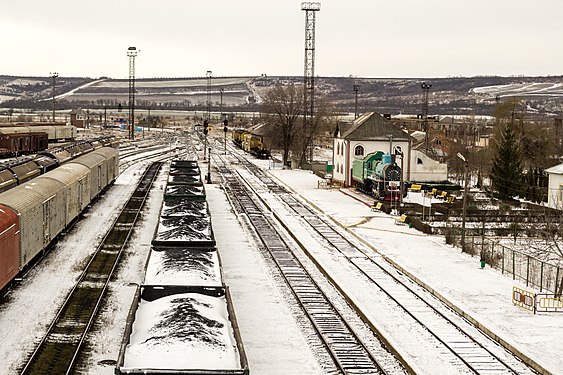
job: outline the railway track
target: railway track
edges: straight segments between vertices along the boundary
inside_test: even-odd
[[[21,374],[67,374],[71,373],[75,365],[86,336],[93,322],[111,278],[143,207],[153,182],[163,162],[156,162],[151,164],[142,177],[131,197],[91,258],[84,271],[51,324],[48,331],[32,354]]]
[[[332,366],[325,364],[325,370],[329,373],[354,374],[387,374],[365,346],[331,302],[295,255],[269,215],[257,202],[253,192],[243,183],[239,177],[230,173],[227,168],[223,166],[220,171],[230,194],[235,200],[235,209],[240,213],[244,213],[248,218],[264,247],[268,251],[290,289],[313,326],[319,338],[332,359]]]
[[[340,254],[363,275],[370,280],[372,286],[368,287],[371,292],[381,294],[381,299],[393,305],[399,319],[403,320],[421,334],[425,334],[437,349],[437,353],[445,358],[463,373],[492,374],[535,374],[536,372],[461,317],[441,304],[428,292],[385,262],[378,259],[346,238],[338,227],[324,218],[307,205],[301,202],[252,163],[241,161],[269,192],[279,197],[290,210],[289,212],[302,218],[301,222],[315,232],[324,244]],[[277,217],[284,215],[278,212]]]

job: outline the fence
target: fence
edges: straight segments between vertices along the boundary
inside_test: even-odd
[[[481,236],[470,235],[465,237],[465,252],[474,255],[480,255],[481,260],[484,261],[492,267],[499,270],[504,274],[511,275],[514,280],[518,280],[526,283],[526,286],[530,286],[539,289],[540,292],[550,292],[556,294],[561,294],[563,286],[563,269],[559,266],[554,265],[540,260],[532,256],[507,247],[496,242],[485,239]],[[450,240],[447,242],[459,245],[461,244],[461,238],[458,231],[450,233]]]

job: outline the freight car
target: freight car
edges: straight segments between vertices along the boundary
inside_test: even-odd
[[[48,148],[48,142],[47,133],[41,132],[27,132],[15,133],[7,131],[0,127],[0,157],[3,158],[27,154],[36,153],[44,150]]]
[[[51,242],[66,229],[92,201],[96,197],[116,179],[118,168],[118,150],[107,147],[103,147],[23,184],[15,187],[0,194],[0,228],[4,228],[0,233],[0,289],[4,287],[16,274],[27,266],[37,254],[47,249]]]
[[[4,134],[20,134],[27,133],[42,132],[47,133],[48,141],[51,142],[74,141],[76,137],[77,133],[76,127],[71,125],[27,125],[23,125],[11,126],[1,126],[0,131]]]
[[[118,143],[114,137],[103,137],[79,142],[74,145],[65,146],[42,152],[36,155],[0,163],[0,193],[40,175],[48,172],[67,162],[72,160],[84,154],[103,147],[118,147]]]
[[[361,191],[374,196],[376,199],[388,201],[397,201],[402,199],[405,195],[406,191],[403,189],[402,195],[400,190],[402,170],[396,163],[393,155],[387,154],[380,151],[371,153],[362,159],[356,159],[353,161],[352,176],[352,180],[355,188]]]
[[[215,244],[207,202],[198,198],[177,196],[172,199],[164,200],[161,210],[159,227],[156,232],[146,268],[144,283],[138,287],[128,318],[115,374],[164,374],[249,375],[248,365],[228,287],[224,286],[220,264],[220,259]],[[177,180],[178,176],[191,177],[201,173],[196,161],[173,161],[169,173],[168,186],[201,186],[201,182]],[[178,227],[164,233],[162,223],[170,220],[183,222]]]

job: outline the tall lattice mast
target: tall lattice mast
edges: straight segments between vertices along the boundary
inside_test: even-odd
[[[309,132],[309,159],[312,164],[313,161],[313,151],[314,147],[313,142],[313,124],[312,124],[314,113],[314,78],[315,44],[315,12],[320,10],[320,3],[316,2],[303,2],[301,5],[301,9],[305,11],[306,16],[305,23],[305,49],[304,72],[304,130]]]
[[[134,138],[135,126],[134,122],[135,96],[135,57],[137,56],[137,52],[136,47],[129,47],[127,53],[128,58],[129,56],[129,137],[132,141]]]

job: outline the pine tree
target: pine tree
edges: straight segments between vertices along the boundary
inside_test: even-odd
[[[522,187],[522,157],[519,145],[514,133],[512,125],[509,122],[505,127],[498,145],[497,152],[492,164],[491,177],[493,189],[497,191],[501,199],[505,199],[516,196],[521,195]]]

